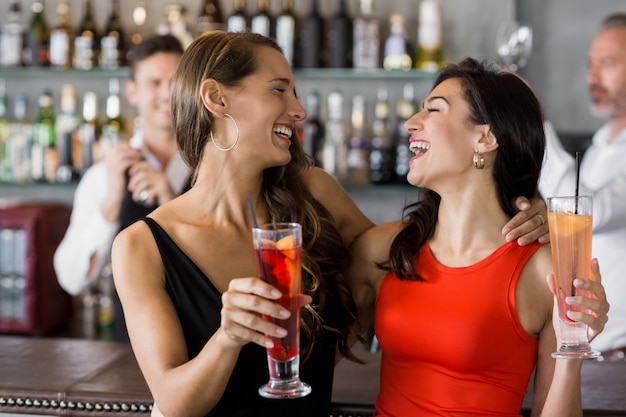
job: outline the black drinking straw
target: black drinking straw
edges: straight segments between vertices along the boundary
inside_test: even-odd
[[[264,281],[268,282],[266,274],[264,268],[264,266],[260,250],[255,250],[255,253],[259,267],[260,273],[262,276]],[[247,201],[252,219],[253,227],[258,229],[258,225],[252,201],[248,196]],[[283,352],[286,357],[288,354],[288,348],[284,339],[285,338],[280,339]],[[274,323],[282,327],[281,321],[279,319],[273,318]],[[262,247],[262,242],[260,239],[256,242],[259,249]]]
[[[578,214],[579,187],[580,173],[580,168],[581,152],[577,151],[575,154],[576,184],[575,182],[575,199],[574,214]],[[576,279],[577,268],[576,259],[574,256],[573,263],[573,278]],[[571,293],[572,297],[576,295],[576,290],[572,280]]]
[[[579,190],[580,168],[581,153],[582,152],[578,151],[575,154],[575,163],[576,173],[575,194],[575,203],[574,214],[578,214],[578,202]]]

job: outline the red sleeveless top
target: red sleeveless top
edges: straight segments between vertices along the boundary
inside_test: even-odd
[[[375,331],[382,350],[380,391],[376,401],[377,416],[519,416],[529,379],[536,363],[538,340],[526,333],[519,322],[515,302],[515,290],[520,274],[528,260],[541,245],[535,244],[521,247],[514,243],[506,243],[486,258],[474,265],[454,268],[441,265],[433,258],[428,243],[422,247],[416,259],[417,271],[426,281],[403,281],[389,273],[383,280],[377,297],[375,315]]]

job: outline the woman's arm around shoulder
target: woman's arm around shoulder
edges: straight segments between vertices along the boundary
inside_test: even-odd
[[[374,319],[374,305],[380,284],[387,272],[376,265],[389,260],[389,250],[394,239],[403,226],[400,220],[379,225],[369,229],[359,236],[351,246],[352,258],[348,271],[348,276],[350,280],[356,304],[359,310],[359,322],[361,330],[366,330]]]
[[[330,174],[318,167],[312,167],[305,174],[304,179],[311,193],[330,213],[334,219],[337,227],[346,245],[350,246],[355,238],[374,225],[372,221],[365,216],[347,192]]]

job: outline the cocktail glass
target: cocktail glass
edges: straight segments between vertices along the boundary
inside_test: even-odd
[[[565,297],[579,295],[590,296],[587,291],[576,289],[573,284],[574,279],[578,278],[587,279],[594,279],[591,270],[592,215],[592,196],[566,196],[564,197],[550,197],[547,204],[552,256],[554,269],[559,328],[561,344],[558,350],[551,355],[555,358],[593,358],[598,357],[600,353],[592,349],[588,340],[588,326],[583,323],[574,321],[567,316],[567,311],[584,311],[583,309],[572,307],[565,303]]]
[[[268,398],[297,398],[307,396],[311,391],[311,387],[300,380],[299,373],[299,338],[301,275],[301,258],[302,238],[301,225],[297,223],[278,223],[262,225],[253,229],[253,240],[255,248],[259,277],[277,288],[283,295],[277,302],[290,311],[291,315],[288,319],[280,320],[264,315],[264,319],[274,322],[287,330],[287,335],[282,338],[273,338],[274,346],[267,349],[267,355],[269,371],[269,382],[259,388],[259,395]]]

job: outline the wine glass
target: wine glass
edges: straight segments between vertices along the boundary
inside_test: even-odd
[[[496,36],[496,52],[500,59],[503,68],[514,72],[526,65],[532,50],[532,28],[528,25],[518,23],[517,21],[512,20],[503,22],[499,27]]]

